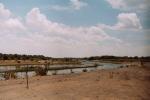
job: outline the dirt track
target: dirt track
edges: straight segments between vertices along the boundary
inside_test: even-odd
[[[29,89],[26,89],[26,81],[23,79],[0,81],[0,100],[150,100],[150,69],[141,68],[137,68],[133,67],[135,68],[124,68],[109,70],[104,70],[93,72],[89,72],[78,74],[63,75],[49,76],[40,76],[34,77],[29,79],[30,86]]]

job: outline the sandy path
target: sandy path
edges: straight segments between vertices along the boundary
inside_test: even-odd
[[[89,72],[78,74],[65,75],[47,76],[39,77],[41,76],[30,78],[29,80],[30,89],[26,89],[25,83],[26,83],[24,79],[12,80],[4,81],[0,81],[0,100],[150,100],[150,71],[149,69],[139,68],[123,68],[119,69],[109,70],[104,70],[93,72]]]

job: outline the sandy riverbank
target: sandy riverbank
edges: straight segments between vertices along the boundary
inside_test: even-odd
[[[103,70],[92,72],[88,72],[77,74],[64,75],[46,76],[39,76],[33,77],[29,79],[29,89],[26,89],[26,81],[23,79],[0,81],[0,100],[150,100],[150,69],[146,68],[134,67],[130,67],[132,68],[124,68],[108,70]]]

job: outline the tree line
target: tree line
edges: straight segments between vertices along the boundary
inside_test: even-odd
[[[42,55],[28,55],[22,54],[24,55],[16,54],[4,54],[0,53],[0,60],[47,60],[52,58],[50,57],[46,57]]]
[[[143,57],[133,56],[135,57],[121,56],[111,56],[108,55],[104,56],[97,56],[85,58],[83,59],[92,60],[113,60],[111,61],[115,60],[116,62],[116,60],[120,61],[127,60],[125,61],[129,60],[132,61],[133,60],[137,60],[150,61],[150,56]]]
[[[79,59],[84,60],[119,60],[117,61],[126,60],[139,60],[150,61],[150,56],[144,57],[140,57],[136,56],[132,57],[124,56],[120,57],[122,56],[112,56],[108,55],[102,56],[93,56],[91,57],[77,58],[70,57],[66,58],[56,58],[48,57],[41,55],[28,55],[22,54],[24,55],[18,54],[4,54],[0,53],[0,60],[48,60],[52,59],[53,60],[68,61],[79,60]]]

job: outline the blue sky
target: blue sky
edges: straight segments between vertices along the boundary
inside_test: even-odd
[[[77,10],[71,9],[67,11],[62,11],[50,10],[51,6],[57,5],[64,6],[68,6],[70,2],[68,1],[70,0],[43,0],[45,1],[39,0],[23,0],[25,1],[19,0],[15,0],[12,2],[11,2],[8,0],[0,0],[0,2],[1,2],[16,15],[23,17],[27,16],[26,15],[32,8],[37,7],[39,8],[41,12],[45,14],[48,18],[49,20],[56,21],[62,23],[71,25],[75,26],[86,25],[84,26],[96,24],[100,22],[103,23],[112,24],[116,22],[116,17],[120,11],[112,9],[110,5],[108,5],[106,1],[102,0],[97,0],[93,1],[89,0],[82,0],[91,5],[88,5],[88,6],[81,8],[83,9]],[[109,17],[111,16],[112,18]],[[73,19],[75,20],[72,20]]]
[[[0,52],[5,53],[33,54],[40,54],[48,56],[57,57],[76,57],[95,56],[106,55],[129,56],[149,56],[150,54],[148,51],[150,50],[150,42],[149,27],[150,29],[149,11],[150,3],[146,0],[109,0],[12,0],[14,1],[6,0],[0,0],[0,37],[0,46],[1,44]]]

